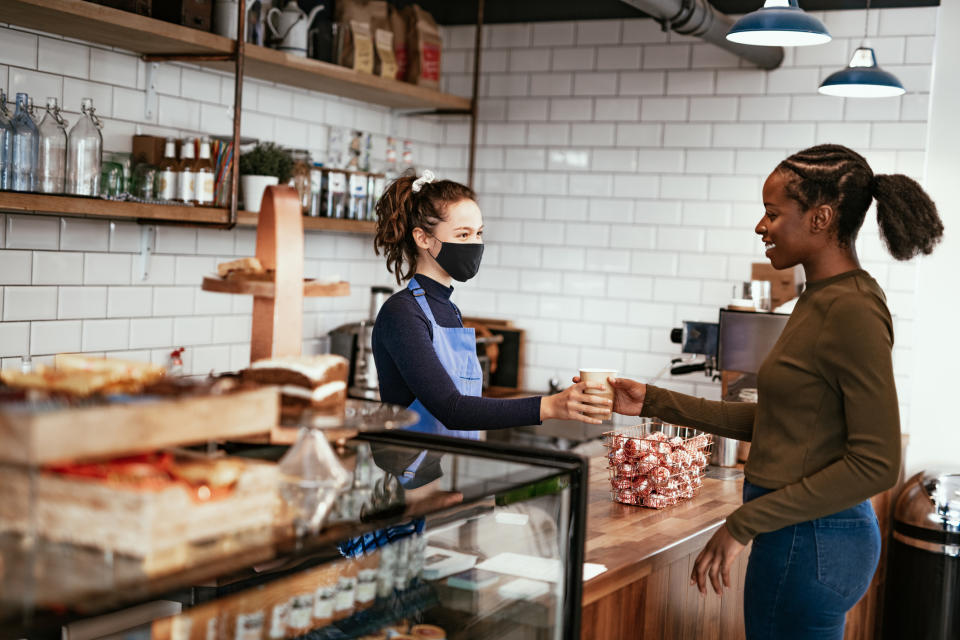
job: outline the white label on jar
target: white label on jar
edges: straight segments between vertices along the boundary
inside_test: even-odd
[[[313,617],[317,619],[327,619],[333,616],[336,598],[336,591],[334,587],[325,586],[317,589],[315,593],[315,601]]]
[[[195,199],[201,204],[213,202],[214,188],[214,177],[212,173],[206,172],[200,172],[195,174]]]
[[[157,196],[160,200],[174,200],[177,196],[177,173],[170,169],[160,172],[158,177]]]
[[[304,629],[310,626],[313,607],[313,594],[303,594],[293,597],[290,601],[288,615],[288,628],[300,629]]]
[[[287,602],[273,606],[269,634],[270,639],[281,639],[285,637],[288,614],[288,603]]]
[[[261,640],[264,624],[264,613],[260,611],[255,613],[245,614],[239,614],[236,619],[236,627],[235,640]]]
[[[217,631],[217,618],[215,617],[207,621],[207,625],[206,634],[205,640],[217,640],[218,636]]]
[[[181,615],[174,617],[171,622],[171,640],[189,640],[192,621],[188,615],[182,614]]]
[[[338,611],[348,610],[354,608],[355,598],[356,579],[352,577],[341,577],[338,582],[337,590],[336,609]]]
[[[376,595],[377,581],[372,581],[370,582],[362,582],[358,584],[356,600],[361,603],[367,603],[373,601]]]
[[[328,189],[330,192],[341,193],[346,192],[347,184],[347,175],[342,173],[330,172],[328,179]]]
[[[179,173],[178,188],[178,200],[186,202],[194,200],[195,194],[195,179],[193,171],[183,171]]]

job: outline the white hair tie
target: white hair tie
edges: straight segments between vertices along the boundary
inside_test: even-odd
[[[430,183],[434,182],[436,179],[434,174],[428,169],[423,171],[422,176],[414,181],[412,185],[412,192],[417,193],[421,190],[424,185]]]

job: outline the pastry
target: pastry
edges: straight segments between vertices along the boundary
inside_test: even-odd
[[[254,257],[249,257],[218,264],[218,274],[221,278],[225,278],[235,275],[243,275],[247,276],[264,275],[266,271],[258,259]]]
[[[127,393],[139,393],[144,386],[162,379],[166,373],[163,367],[144,362],[92,357],[75,354],[62,354],[55,356],[55,367],[39,365],[32,371],[25,373],[14,370],[0,371],[0,381],[11,387],[57,393],[72,397],[83,398],[96,394]]]
[[[346,359],[337,355],[327,354],[323,355],[271,358],[257,361],[242,372],[242,379],[263,384],[279,385],[281,394],[281,416],[295,419],[308,409],[316,415],[332,417],[343,416],[346,399],[346,382],[350,364]]]

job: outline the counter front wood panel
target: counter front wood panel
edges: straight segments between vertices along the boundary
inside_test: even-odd
[[[730,573],[734,583],[720,598],[710,590],[704,597],[688,581],[696,556],[726,517],[741,504],[742,480],[720,480],[707,478],[699,495],[692,500],[660,511],[614,503],[611,499],[605,458],[593,458],[591,462],[585,561],[605,565],[608,571],[584,583],[581,637],[586,640],[737,640],[744,638],[743,617],[743,584],[750,547],[740,554]],[[885,549],[868,593],[847,615],[845,640],[871,640],[879,636],[886,553]],[[872,502],[880,523],[885,546],[889,535],[891,509],[898,487],[873,497]]]
[[[585,553],[585,561],[606,565],[607,571],[584,584],[583,604],[587,605],[605,596],[702,547],[728,514],[740,506],[742,481],[705,479],[701,492],[695,499],[660,511],[648,508],[624,505],[612,502],[605,458],[595,458],[590,461],[591,468]]]

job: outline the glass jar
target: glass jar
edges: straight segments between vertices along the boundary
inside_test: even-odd
[[[319,163],[313,163],[310,172],[310,201],[307,215],[314,217],[319,217],[322,213],[322,188],[323,178],[322,165]]]
[[[324,214],[326,217],[342,219],[347,217],[347,213],[349,209],[349,201],[347,179],[347,174],[337,171],[331,171],[326,174],[325,187],[323,197],[325,205],[325,210]]]
[[[82,115],[69,134],[68,143],[66,191],[71,194],[93,196],[99,196],[103,145],[101,132],[102,124],[96,116],[92,98],[83,98],[81,103]]]
[[[35,191],[38,150],[39,144],[39,132],[35,123],[28,113],[27,93],[18,93],[16,99],[16,110],[12,123],[14,133],[12,147],[12,173],[11,188],[16,191]]]
[[[3,89],[0,87],[0,189],[5,190],[10,188],[12,166],[12,144],[14,133],[12,123],[12,118],[6,106],[6,95]]]
[[[65,188],[67,140],[67,123],[62,117],[56,98],[48,96],[46,109],[38,128],[40,137],[38,159],[38,190],[44,193],[63,193]]]

